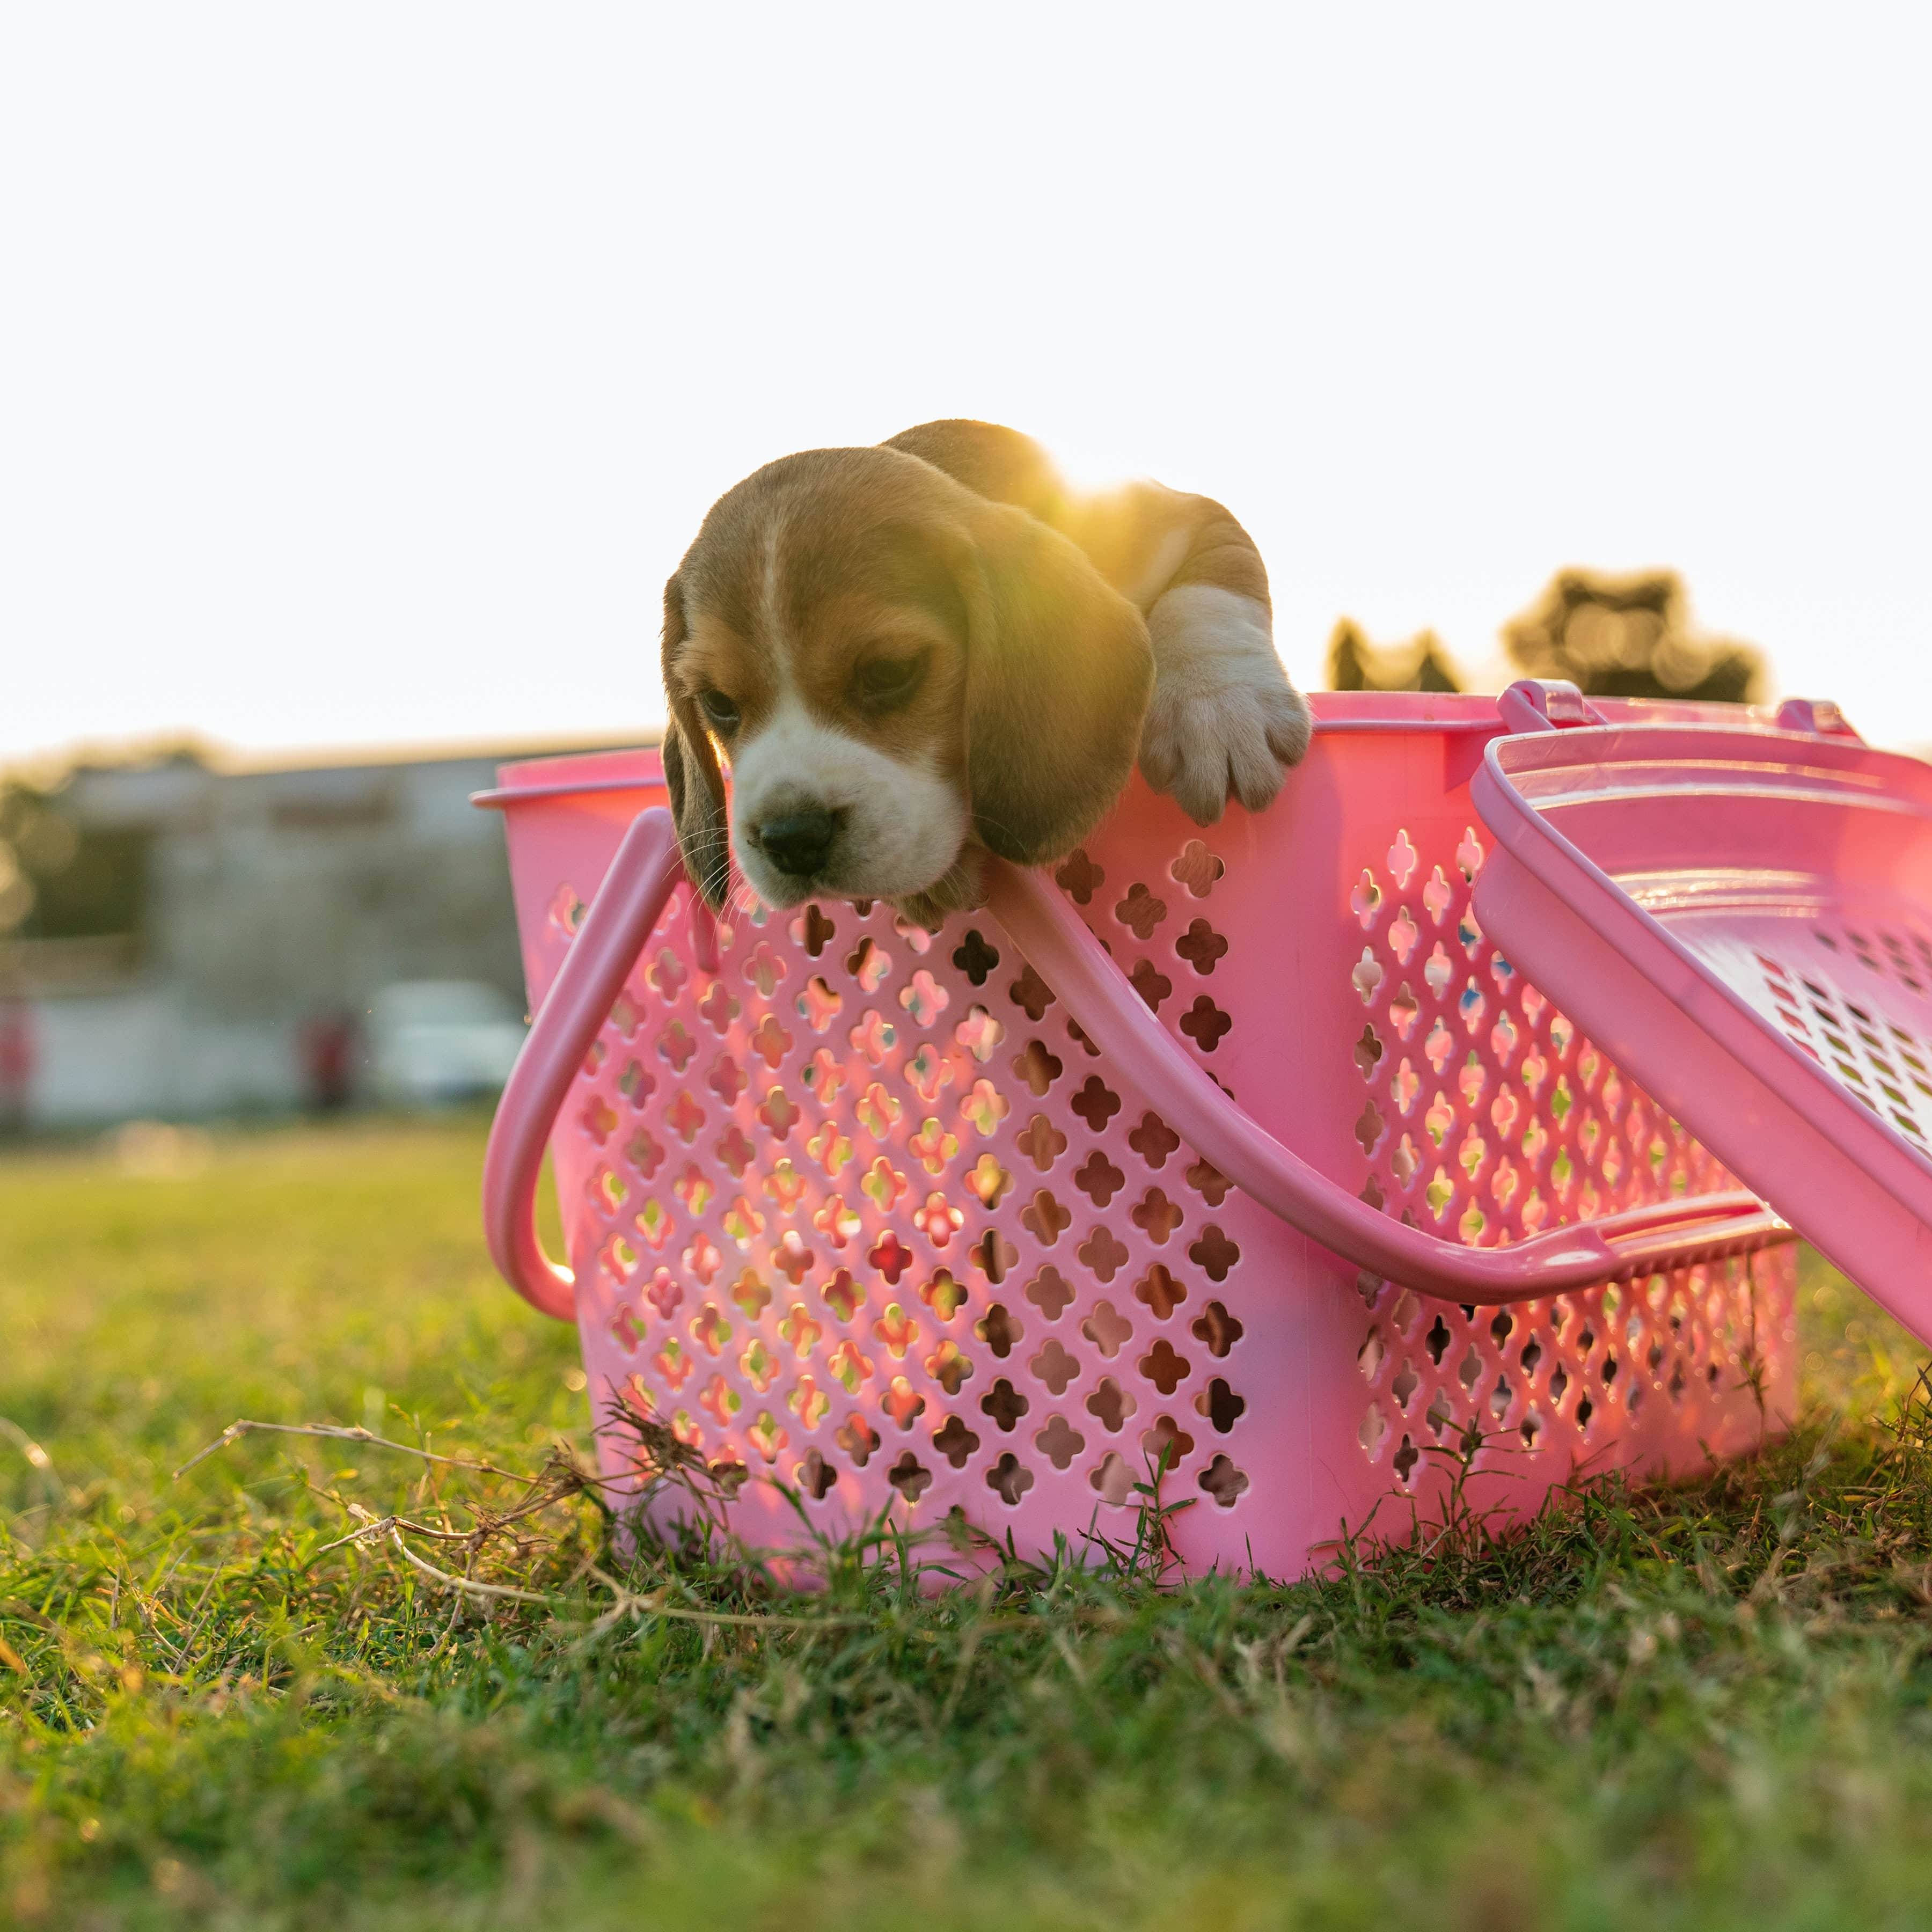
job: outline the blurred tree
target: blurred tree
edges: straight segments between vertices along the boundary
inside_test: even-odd
[[[1454,664],[1435,632],[1426,629],[1405,644],[1383,646],[1373,644],[1355,621],[1346,618],[1338,621],[1328,646],[1327,687],[1338,691],[1454,692],[1463,688]]]
[[[125,934],[140,929],[145,898],[149,835],[146,830],[80,827],[61,808],[56,795],[21,782],[0,780],[0,938],[72,938]]]
[[[1587,694],[1693,699],[1737,703],[1756,702],[1766,694],[1767,668],[1762,654],[1747,644],[1694,635],[1690,629],[1684,585],[1675,572],[1660,570],[1616,575],[1580,568],[1558,571],[1534,607],[1504,627],[1503,641],[1510,660],[1526,676],[1570,680]]]

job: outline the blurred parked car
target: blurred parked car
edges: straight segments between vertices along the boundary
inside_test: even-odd
[[[512,1001],[499,989],[484,982],[462,980],[427,980],[392,983],[376,994],[369,1016],[369,1035],[376,1088],[380,1097],[395,1105],[434,1105],[496,1092],[502,1088],[523,1044],[526,1028]]]

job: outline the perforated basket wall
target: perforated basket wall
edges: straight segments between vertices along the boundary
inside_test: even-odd
[[[720,973],[700,970],[682,893],[658,926],[583,1067],[552,1142],[593,1409],[623,1402],[663,1421],[739,1486],[733,1526],[754,1544],[782,1546],[801,1534],[776,1478],[829,1530],[850,1527],[888,1504],[917,1526],[955,1510],[1027,1550],[1090,1528],[1120,1534],[1160,1446],[1168,1445],[1175,1539],[1186,1562],[1290,1574],[1388,1496],[1424,1501],[1473,1442],[1475,1499],[1526,1511],[1580,1467],[1668,1472],[1754,1443],[1790,1410],[1794,1366],[1790,1250],[1499,1310],[1447,1305],[1361,1276],[1234,1191],[1117,1077],[994,921],[973,915],[931,935],[873,906],[735,913],[719,930]],[[1495,715],[1481,700],[1322,706],[1316,746],[1274,808],[1202,831],[1138,787],[1057,879],[1149,1005],[1242,1108],[1332,1178],[1447,1241],[1490,1246],[1571,1220],[1735,1184],[1485,940],[1469,904],[1486,849],[1466,789]],[[540,999],[628,817],[661,798],[634,764],[635,789],[535,797],[507,814],[532,998]],[[626,1468],[622,1432],[604,1435],[607,1468]]]

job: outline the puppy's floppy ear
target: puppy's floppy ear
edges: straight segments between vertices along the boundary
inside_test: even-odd
[[[965,705],[968,778],[976,835],[992,851],[1017,863],[1042,863],[1071,850],[1112,805],[1132,770],[1154,674],[1151,645],[1140,612],[1111,587],[1073,543],[1017,508],[987,502],[972,514],[973,556],[964,574],[968,634]]]
[[[690,698],[680,695],[671,673],[674,660],[688,634],[680,578],[674,574],[664,590],[662,662],[670,712],[662,746],[662,766],[687,874],[714,911],[724,908],[730,868],[728,830],[722,778],[713,746]]]

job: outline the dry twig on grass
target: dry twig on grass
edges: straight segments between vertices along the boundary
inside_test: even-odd
[[[532,1486],[542,1480],[485,1462],[448,1456],[381,1437],[363,1426],[321,1424],[284,1425],[242,1418],[232,1424],[214,1441],[172,1472],[176,1480],[210,1456],[248,1434],[257,1432],[301,1436],[345,1441],[384,1448],[417,1457],[429,1462],[494,1476]]]
[[[241,1418],[175,1472],[176,1478],[248,1433],[258,1432],[352,1442],[414,1456],[428,1462],[514,1481],[534,1492],[515,1508],[499,1515],[469,1504],[477,1521],[469,1531],[440,1528],[394,1513],[381,1516],[331,1492],[322,1492],[358,1522],[356,1528],[314,1551],[310,1561],[339,1549],[386,1538],[410,1569],[457,1597],[562,1610],[569,1606],[563,1596],[461,1576],[430,1562],[410,1548],[404,1538],[410,1534],[458,1546],[472,1562],[487,1542],[520,1521],[568,1498],[602,1487],[604,1480],[558,1455],[536,1476],[468,1459],[446,1456],[381,1437],[364,1427],[328,1424],[279,1424]],[[808,1630],[852,1626],[864,1619],[843,1615],[795,1617],[765,1613],[716,1612],[666,1603],[663,1589],[646,1594],[632,1592],[586,1558],[572,1580],[587,1574],[614,1594],[614,1604],[588,1628],[586,1637],[595,1637],[626,1617],[658,1616],[716,1626]],[[688,1454],[677,1444],[664,1457],[667,1474],[688,1480]],[[452,1632],[446,1629],[434,1654],[440,1654]]]

